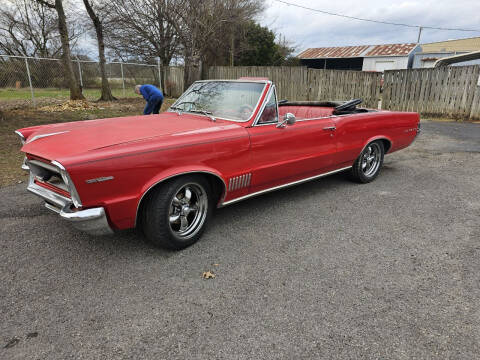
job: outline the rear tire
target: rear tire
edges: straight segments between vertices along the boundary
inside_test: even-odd
[[[176,178],[157,187],[147,200],[142,215],[142,225],[145,236],[154,245],[165,249],[176,250],[184,249],[198,241],[204,231],[211,216],[213,207],[212,192],[209,182],[200,175],[188,175]]]
[[[382,141],[375,141],[368,144],[356,160],[352,167],[351,176],[355,182],[356,181],[360,183],[367,183],[373,181],[378,175],[383,164],[384,156],[384,146]]]

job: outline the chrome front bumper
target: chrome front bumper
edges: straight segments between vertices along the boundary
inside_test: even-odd
[[[71,222],[76,229],[86,232],[92,235],[101,235],[112,234],[113,231],[109,225],[105,211],[103,207],[94,208],[83,210],[72,209],[72,203],[70,199],[43,188],[31,181],[27,189],[29,191],[45,200],[45,207],[55,212],[60,215],[60,217]]]

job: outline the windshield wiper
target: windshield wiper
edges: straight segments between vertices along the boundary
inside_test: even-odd
[[[174,106],[170,106],[170,109],[177,110],[179,115],[183,112],[187,112],[200,113],[208,117],[214,122],[216,121],[215,117],[214,117],[212,112],[204,109],[199,108],[197,109],[192,109],[186,110],[179,107],[180,105],[187,104],[191,104],[195,106],[196,108],[197,104],[197,102],[184,101],[179,103]]]
[[[170,109],[176,110],[178,111],[178,115],[182,114],[180,113],[185,111],[187,111],[186,110],[179,107],[180,105],[187,104],[192,104],[196,106],[196,102],[184,101],[179,103],[174,106],[170,106]]]
[[[210,118],[211,121],[215,122],[216,120],[211,111],[209,111],[202,109],[190,109],[192,110],[188,110],[188,112],[199,113],[200,113]]]

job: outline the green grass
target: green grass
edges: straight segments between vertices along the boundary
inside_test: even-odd
[[[15,88],[4,88],[0,90],[0,102],[12,100],[31,100],[31,93],[29,88],[13,89]],[[42,98],[65,99],[69,98],[69,89],[40,88],[34,89],[34,98]],[[128,97],[139,97],[139,95],[135,94],[132,88],[125,88],[125,96],[123,93],[123,89],[112,89],[112,92],[115,97],[123,98]],[[84,96],[89,100],[96,100],[100,97],[101,91],[100,89],[84,89],[83,92]]]

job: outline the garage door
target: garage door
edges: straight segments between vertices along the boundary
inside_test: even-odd
[[[383,72],[386,70],[390,70],[395,68],[395,62],[393,61],[376,61],[375,64],[375,71],[379,72]]]

